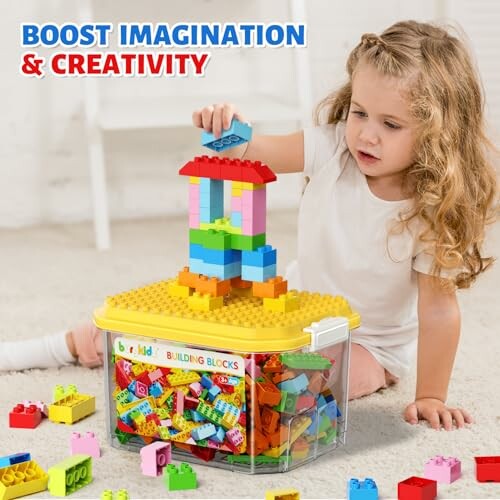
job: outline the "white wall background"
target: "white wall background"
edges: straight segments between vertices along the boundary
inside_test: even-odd
[[[0,41],[3,47],[0,91],[0,227],[15,227],[34,224],[90,220],[92,216],[91,196],[83,110],[83,85],[81,79],[60,79],[49,76],[42,80],[21,77],[18,69],[21,54],[19,28],[21,22],[65,22],[77,20],[77,1],[57,0],[24,0],[23,2],[0,2]],[[399,0],[372,1],[368,0],[333,1],[309,0],[307,4],[308,49],[312,73],[312,97],[315,103],[344,78],[344,65],[347,54],[365,31],[379,32],[395,21],[410,18],[421,20],[445,19],[461,23],[469,35],[483,78],[489,104],[488,114],[493,125],[500,130],[500,71],[498,67],[500,52],[500,2],[493,0],[425,0],[418,2]],[[111,218],[131,218],[178,213],[187,209],[186,180],[177,175],[178,168],[200,150],[198,146],[200,133],[191,127],[105,133],[105,146]],[[101,81],[104,96],[176,95],[207,95],[207,105],[212,103],[209,96],[238,88],[243,95],[257,90],[278,93],[282,99],[294,103],[295,93],[291,49],[230,50],[214,51],[205,79],[118,79]],[[232,0],[188,0],[181,2],[99,0],[95,20],[116,22],[127,21],[174,22],[178,20],[193,21],[287,21],[289,13],[287,0],[236,2]],[[298,197],[298,179],[293,175],[274,184],[269,199],[271,208],[296,205]],[[274,133],[290,131],[298,127],[299,123],[271,123],[259,130]],[[247,118],[252,120],[252,109],[242,109]],[[185,113],[190,116],[192,109],[188,106]]]

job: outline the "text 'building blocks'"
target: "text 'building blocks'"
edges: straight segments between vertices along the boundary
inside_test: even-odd
[[[5,459],[16,462],[4,467],[0,465],[0,500],[8,500],[41,492],[46,490],[49,477],[45,471],[33,460],[29,460],[18,462],[23,457],[30,454],[19,454],[1,459],[0,460],[4,465]]]
[[[484,456],[480,457],[475,457],[476,471],[476,477],[477,481],[482,482],[500,482],[500,456]]]
[[[163,473],[164,483],[168,491],[174,491],[196,489],[197,487],[197,478],[196,473],[189,464],[182,462],[179,467],[178,467],[173,464],[168,464]]]
[[[434,500],[437,495],[437,483],[436,481],[424,478],[412,476],[398,483],[398,500]]]
[[[361,481],[355,478],[351,478],[348,483],[347,500],[378,500],[378,489],[376,484],[374,480],[370,478],[365,478],[365,480]]]
[[[460,478],[461,474],[461,461],[454,457],[444,457],[438,455],[428,460],[424,466],[424,477],[428,479],[432,479],[440,483],[450,484]]]
[[[70,454],[73,455],[80,454],[89,455],[95,458],[100,458],[101,452],[97,438],[93,432],[87,432],[83,435],[77,432],[73,432],[70,439]]]
[[[157,441],[141,448],[140,452],[141,460],[141,468],[142,474],[153,477],[157,477],[161,475],[164,469],[171,461],[171,444],[159,441]]]
[[[79,490],[92,482],[92,460],[90,456],[86,455],[75,455],[51,467],[48,471],[49,479],[48,488],[51,495],[61,497],[66,496]]]

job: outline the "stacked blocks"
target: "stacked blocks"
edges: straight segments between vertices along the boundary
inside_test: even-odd
[[[461,474],[461,461],[454,457],[450,457],[446,458],[438,455],[430,459],[425,463],[424,470],[424,476],[425,478],[434,480],[440,483],[450,484],[460,478]]]
[[[378,500],[378,489],[376,484],[374,480],[366,477],[364,481],[360,481],[355,478],[351,478],[348,483],[347,498],[349,500]]]
[[[168,491],[174,491],[196,489],[197,487],[197,478],[196,474],[189,464],[182,462],[178,468],[174,464],[169,464],[164,470],[164,483]]]
[[[0,499],[5,500],[26,496],[46,490],[48,481],[48,475],[36,462],[32,460],[29,453],[19,453],[17,454],[0,458]]]
[[[93,432],[86,432],[84,436],[77,432],[73,432],[71,436],[70,447],[70,455],[82,454],[91,456],[94,458],[100,458],[101,454],[99,444],[97,438]]]
[[[89,484],[92,480],[92,460],[90,456],[86,455],[76,455],[63,461],[50,468],[48,472],[49,478],[48,488],[51,495],[56,496],[66,496],[80,489]]]
[[[254,162],[204,156],[195,158],[180,169],[179,174],[189,176],[189,272],[194,275],[200,275],[222,281],[238,279],[250,283],[265,283],[276,278],[277,265],[276,250],[266,244],[266,183],[276,181],[274,173],[260,162]],[[215,310],[224,306],[224,301],[214,299],[229,293],[226,287],[218,293],[202,291],[188,284],[179,276],[177,281],[169,286],[169,293],[173,296],[186,298],[191,309],[203,311]],[[256,287],[255,296],[265,298],[264,307],[271,311],[285,313],[297,309],[299,304],[296,296],[287,296],[287,283],[281,279],[264,287]],[[212,134],[203,133],[202,144],[219,152],[249,140],[252,129],[234,119],[231,128],[224,132],[220,140],[216,140]],[[223,181],[231,181],[231,216],[226,219],[223,215]]]

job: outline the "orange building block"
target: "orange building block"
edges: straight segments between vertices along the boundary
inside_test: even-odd
[[[270,442],[270,446],[273,447],[277,447],[281,445],[286,441],[288,440],[289,430],[287,426],[281,424],[276,432],[268,436]]]
[[[279,297],[279,295],[287,293],[288,289],[287,285],[287,281],[280,276],[278,276],[269,279],[265,282],[253,282],[252,292],[254,296],[264,298],[275,298]]]
[[[254,438],[249,440],[248,446],[247,453],[252,456],[258,455],[269,448],[269,440],[262,432],[255,428],[254,428],[251,435]]]
[[[240,279],[242,278],[240,277],[235,277],[230,280],[232,288],[251,288],[253,282]]]
[[[222,296],[226,295],[230,292],[231,288],[231,280],[220,280],[216,277],[212,277],[210,278],[204,275],[200,275],[196,283],[196,291],[200,293],[207,294],[207,293],[214,297]]]
[[[308,386],[308,390],[314,395],[319,394],[322,389],[324,384],[326,381],[321,372],[314,372],[310,379]]]
[[[200,274],[190,272],[188,266],[184,266],[183,270],[178,273],[178,278],[177,278],[180,285],[188,286],[191,288],[196,288],[196,285],[198,281],[199,275]]]
[[[296,377],[296,373],[290,370],[288,370],[281,373],[275,373],[272,378],[272,383],[277,384],[286,380],[288,380]]]
[[[281,372],[283,368],[283,365],[280,360],[280,355],[278,354],[274,354],[269,357],[269,358],[265,363],[262,368],[262,370],[266,373],[274,373]]]
[[[264,407],[262,411],[261,419],[263,432],[268,435],[275,433],[278,429],[279,424],[280,420],[280,414],[276,411],[268,407]]]
[[[257,390],[257,394],[258,400],[261,405],[266,404],[270,406],[275,406],[279,404],[281,399],[281,392],[273,383],[269,382],[256,382]]]

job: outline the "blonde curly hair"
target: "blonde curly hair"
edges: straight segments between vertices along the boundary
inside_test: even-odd
[[[411,210],[400,214],[400,225],[407,228],[410,221],[419,218],[427,229],[418,237],[433,250],[434,260],[431,273],[438,278],[443,270],[460,268],[461,272],[452,280],[441,280],[442,284],[466,289],[475,281],[476,277],[490,266],[495,259],[481,255],[486,225],[498,219],[498,189],[497,176],[489,155],[497,151],[486,135],[485,129],[483,96],[479,78],[464,43],[440,27],[431,24],[405,20],[392,25],[379,36],[371,33],[363,35],[360,42],[351,52],[346,65],[349,81],[321,101],[316,110],[316,123],[320,122],[325,111],[328,124],[346,120],[351,102],[353,76],[360,62],[371,64],[384,75],[404,79],[410,111],[417,124],[417,136],[414,162],[404,173],[404,184],[414,200]]]

